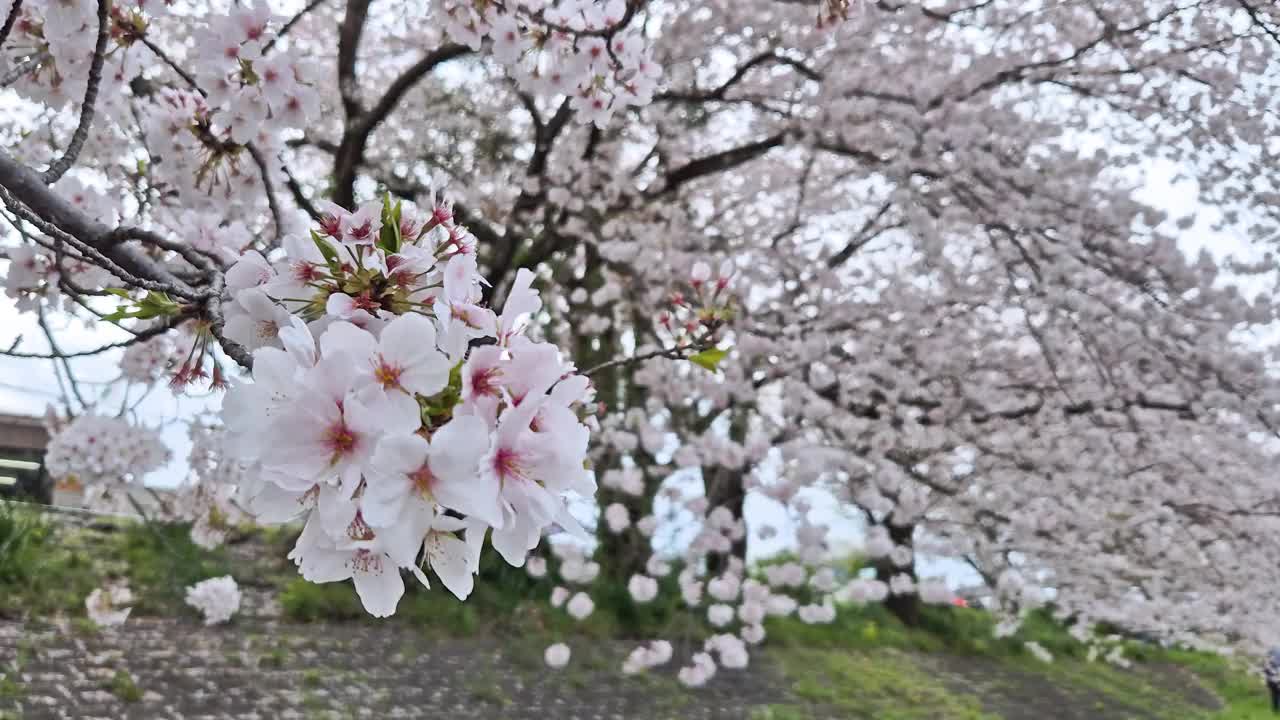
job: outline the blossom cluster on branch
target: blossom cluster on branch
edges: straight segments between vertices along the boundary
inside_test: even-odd
[[[495,2],[484,0],[438,0],[450,36],[478,50],[486,38],[491,40],[491,57],[507,68],[523,90],[541,96],[567,96],[579,120],[605,127],[616,113],[651,103],[662,69],[652,58],[649,39],[634,17],[640,4],[623,0],[596,1],[592,0],[518,0]]]
[[[305,513],[307,523],[291,556],[306,579],[318,582],[352,579],[367,610],[378,617],[392,614],[404,589],[399,569],[410,569],[425,586],[429,569],[462,600],[471,592],[485,536],[510,564],[521,565],[549,527],[577,528],[564,502],[566,492],[590,496],[596,488],[593,473],[585,467],[592,390],[555,346],[529,339],[523,331],[542,305],[528,270],[517,277],[501,315],[481,306],[474,237],[454,220],[450,203],[439,202],[419,216],[399,203],[368,203],[352,213],[331,205],[310,237],[290,239],[286,256],[273,264],[252,250],[228,270],[228,333],[255,348],[253,378],[228,390],[223,415],[235,452],[255,470],[241,490],[259,519],[286,520]]]

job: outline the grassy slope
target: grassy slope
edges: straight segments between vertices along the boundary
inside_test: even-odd
[[[990,618],[982,611],[931,607],[921,628],[905,628],[878,606],[844,609],[833,625],[809,626],[792,619],[769,620],[766,650],[753,656],[753,672],[765,672],[785,690],[786,702],[756,708],[754,720],[796,720],[802,718],[865,718],[879,720],[1040,720],[1237,720],[1272,717],[1260,681],[1216,656],[1132,644],[1125,654],[1136,661],[1130,670],[1084,659],[1085,649],[1045,616],[1033,616],[1015,639],[994,640]],[[207,552],[191,544],[183,528],[153,528],[125,522],[108,531],[48,526],[0,506],[0,616],[42,619],[57,615],[81,618],[86,594],[110,578],[127,577],[140,601],[135,613],[190,616],[181,599],[182,587],[229,571],[240,581],[276,593],[289,619],[302,622],[368,622],[349,583],[318,586],[300,581],[284,558],[292,538],[288,533],[257,533],[250,545]],[[551,581],[537,581],[489,556],[474,595],[463,605],[441,590],[409,589],[395,621],[436,634],[464,636],[495,632],[525,645],[531,666],[540,666],[541,648],[563,637],[576,647],[589,647],[590,639],[666,637],[694,647],[711,631],[680,607],[674,587],[665,588],[661,599],[645,606],[633,606],[624,588],[590,587],[598,610],[583,623],[545,605]],[[1022,648],[1025,640],[1034,640],[1056,656],[1050,665],[1034,659]],[[679,686],[664,680],[662,695],[679,696]],[[5,668],[0,668],[0,697],[6,692]]]

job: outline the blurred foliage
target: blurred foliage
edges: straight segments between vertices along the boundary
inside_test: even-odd
[[[192,543],[188,524],[147,524],[127,519],[100,519],[89,527],[53,523],[31,507],[0,502],[0,617],[45,617],[84,614],[84,600],[93,589],[118,580],[127,580],[136,598],[135,613],[188,613],[184,601],[186,587],[206,578],[229,574],[231,566],[224,549],[207,550]]]

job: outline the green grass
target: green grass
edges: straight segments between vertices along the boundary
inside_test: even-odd
[[[133,703],[141,701],[144,692],[138,687],[130,674],[123,670],[117,670],[111,679],[104,683],[103,687],[124,702]]]
[[[0,501],[0,584],[14,584],[31,581],[40,566],[40,556],[49,544],[53,529],[49,523],[40,517],[25,510],[14,504]]]
[[[185,612],[185,588],[206,579],[230,574],[231,566],[224,549],[207,550],[195,544],[190,537],[189,524],[147,524],[131,522],[124,525],[117,541],[116,550],[128,568],[127,575],[132,589],[138,600],[135,611],[146,614]]]
[[[186,587],[207,578],[228,574],[231,566],[223,550],[206,550],[191,542],[188,524],[145,524],[130,520],[100,521],[94,529],[52,524],[34,511],[18,504],[0,502],[0,616],[29,616],[46,618],[59,615],[83,616],[85,599],[93,589],[115,580],[126,579],[136,597],[135,614],[178,614],[190,612],[184,602]]]
[[[790,647],[772,653],[790,684],[797,703],[773,705],[755,712],[757,717],[786,719],[810,717],[810,710],[815,714],[872,720],[999,720],[996,716],[983,713],[978,698],[952,691],[915,663],[908,654],[890,648],[876,652],[858,651],[839,651]]]
[[[1277,717],[1271,712],[1269,695],[1261,679],[1251,673],[1239,661],[1208,653],[1174,649],[1161,651],[1156,659],[1176,664],[1193,672],[1212,690],[1220,697],[1225,706],[1221,711],[1210,716],[1214,720],[1258,720]]]
[[[0,502],[0,580],[0,616],[20,617],[28,615],[46,617],[78,610],[82,613],[84,599],[99,582],[103,573],[110,569],[104,558],[95,554],[101,543],[88,541],[89,532],[67,528],[57,528],[26,507],[15,503]]]
[[[7,672],[0,672],[0,700],[8,700],[19,699],[25,695],[24,687],[17,681],[18,675],[17,671]]]

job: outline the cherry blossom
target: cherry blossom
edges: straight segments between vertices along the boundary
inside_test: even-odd
[[[235,580],[230,575],[217,578],[211,578],[200,582],[187,588],[185,602],[197,610],[204,616],[204,624],[209,625],[224,623],[230,620],[239,609],[241,601],[241,592]]]
[[[657,596],[659,588],[657,581],[653,578],[642,575],[633,575],[628,582],[628,591],[633,600],[638,603],[647,603],[653,600]]]
[[[547,666],[553,669],[560,669],[566,666],[570,660],[571,650],[565,643],[557,643],[547,647],[544,653],[544,660]]]
[[[594,610],[594,603],[586,593],[578,592],[569,599],[565,606],[568,613],[576,620],[582,620],[589,616]]]
[[[101,588],[96,588],[87,597],[85,602],[88,616],[95,625],[105,628],[113,628],[122,625],[128,618],[132,609],[129,605],[134,602],[134,597],[128,586],[124,584],[116,584]]]

